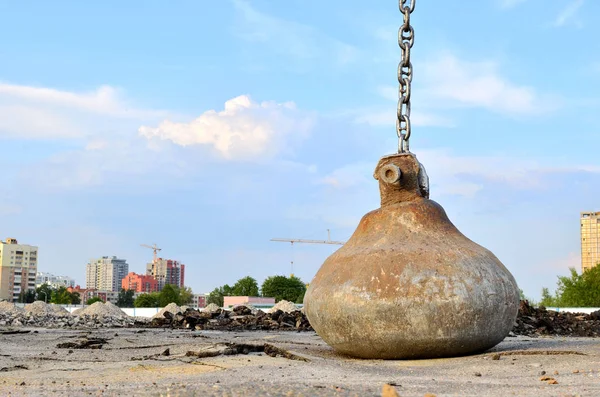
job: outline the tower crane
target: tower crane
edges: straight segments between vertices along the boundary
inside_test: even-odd
[[[281,238],[273,238],[269,241],[280,242],[287,242],[291,243],[292,249],[295,242],[296,243],[321,244],[342,245],[346,242],[339,241],[335,241],[331,240],[330,233],[330,229],[327,229],[327,233],[328,235],[327,240],[319,240],[303,239]],[[292,256],[291,267],[291,277],[293,277],[293,268],[294,262]]]
[[[158,248],[156,244],[155,244],[152,246],[144,244],[141,244],[141,246],[148,248],[153,250],[153,263],[156,263],[157,259],[157,255],[158,251],[161,251],[161,248]]]

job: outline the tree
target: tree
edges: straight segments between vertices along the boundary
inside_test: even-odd
[[[545,306],[570,307],[596,307],[600,306],[600,265],[585,271],[579,275],[574,268],[570,268],[570,276],[558,276],[557,288],[554,299],[545,287],[542,291],[542,300],[541,304]]]
[[[540,305],[546,307],[555,307],[557,299],[550,294],[548,288],[543,287],[541,293],[542,297],[542,298],[540,302]]]
[[[253,277],[247,276],[237,281],[232,288],[232,296],[259,296],[259,288],[257,282]]]
[[[179,301],[181,305],[187,305],[191,303],[192,303],[193,297],[193,292],[191,288],[189,287],[184,287],[186,286],[179,288]]]
[[[35,290],[22,290],[19,295],[18,300],[19,303],[33,303],[35,300],[36,294]]]
[[[48,284],[43,283],[45,284],[40,285],[36,290],[36,296],[37,300],[43,301],[46,302],[51,302],[52,296],[54,289]]]
[[[166,284],[163,288],[159,295],[159,306],[164,307],[171,303],[180,304],[180,293],[179,288],[174,285]]]
[[[208,295],[207,300],[207,304],[213,303],[220,307],[224,307],[224,296],[233,296],[233,288],[226,284],[224,286],[216,288]]]
[[[132,290],[128,290],[122,289],[119,293],[116,305],[120,307],[133,307],[134,305],[134,291]]]
[[[99,297],[91,297],[93,298],[89,298],[86,302],[87,305],[91,305],[97,302],[103,302],[103,300]]]
[[[289,277],[283,276],[271,276],[264,280],[261,290],[263,297],[274,297],[276,301],[285,300],[292,302],[302,302],[306,289],[306,285],[297,277],[293,276]]]
[[[50,302],[56,304],[79,304],[81,301],[80,297],[78,293],[72,293],[68,291],[66,287],[62,286],[55,290],[53,294]]]
[[[138,308],[145,307],[159,307],[159,293],[155,292],[154,293],[140,294],[134,301],[134,307]]]
[[[71,304],[80,304],[81,302],[81,298],[79,293],[77,292],[72,292],[70,293],[71,297]]]

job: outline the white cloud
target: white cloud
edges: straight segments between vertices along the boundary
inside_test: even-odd
[[[92,92],[75,92],[43,87],[37,87],[4,83],[0,83],[0,138],[5,137],[27,139],[49,139],[80,138],[92,135],[113,121],[119,123],[123,120],[145,120],[167,115],[165,112],[139,109],[132,106],[118,94],[118,90],[109,86],[102,86]]]
[[[554,27],[561,27],[566,25],[572,22],[572,23],[581,28],[583,26],[581,22],[577,19],[578,12],[583,5],[585,0],[571,0],[559,14],[556,19],[554,23]]]
[[[166,119],[155,128],[146,126],[139,127],[139,134],[150,140],[156,139],[167,140],[184,147],[197,145],[213,148],[222,158],[234,160],[245,160],[269,157],[287,149],[286,145],[291,141],[297,141],[306,137],[312,126],[312,121],[311,117],[298,111],[294,103],[290,102],[285,103],[265,102],[259,103],[252,101],[249,96],[243,95],[227,101],[223,111],[208,110],[194,120],[188,123],[176,123]]]
[[[422,92],[415,95],[422,95],[421,101],[439,107],[447,107],[460,106],[476,108],[484,108],[490,111],[511,115],[520,115],[541,114],[553,110],[559,105],[555,102],[541,97],[534,88],[515,84],[502,77],[499,72],[499,65],[491,61],[473,62],[463,61],[451,54],[445,54],[423,65]]]
[[[499,67],[496,63],[488,61],[480,62],[461,61],[455,56],[448,54],[426,63],[423,69],[424,92],[426,97],[439,101],[447,101],[446,105],[452,107],[455,103],[466,107],[483,108],[492,111],[512,115],[535,114],[543,113],[553,108],[550,104],[544,102],[532,87],[522,86],[517,85],[503,78],[498,71]]]
[[[513,158],[506,156],[479,156],[457,155],[446,149],[421,149],[417,155],[420,162],[424,165],[430,178],[432,196],[440,196],[449,195],[473,198],[481,191],[487,188],[500,186],[519,191],[536,190],[551,188],[552,175],[582,172],[600,174],[600,167],[591,165],[561,165],[556,163],[556,159],[551,159],[534,161],[529,159]],[[372,176],[376,163],[361,162],[343,166],[331,172],[320,179],[322,183],[342,190],[374,183]]]
[[[319,59],[335,62],[339,66],[345,65],[358,59],[358,51],[355,47],[334,38],[330,37],[313,27],[290,20],[281,19],[260,12],[255,9],[246,0],[234,0],[235,7],[242,18],[235,28],[240,38],[249,42],[258,43],[263,47],[268,46],[274,51],[299,61],[308,61],[305,66],[310,65],[314,66],[314,60]],[[296,63],[294,67],[300,67]]]

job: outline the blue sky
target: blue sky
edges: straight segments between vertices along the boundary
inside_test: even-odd
[[[0,216],[0,235],[40,246],[40,270],[71,276],[83,285],[85,265],[90,258],[112,254],[127,259],[132,271],[143,272],[153,253],[139,244],[159,244],[163,255],[187,264],[187,282],[195,292],[206,292],[250,274],[260,281],[272,274],[288,274],[293,259],[296,274],[308,282],[336,246],[270,243],[272,237],[325,238],[328,227],[334,239],[349,239],[362,215],[379,206],[378,187],[371,174],[379,158],[395,151],[396,67],[400,57],[396,37],[401,18],[396,2],[290,0],[142,2],[0,1]],[[528,296],[539,297],[542,286],[555,288],[556,276],[580,265],[579,211],[600,210],[600,44],[600,3],[589,0],[484,0],[465,4],[418,1],[412,20],[417,35],[413,51],[413,135],[410,148],[429,171],[432,199],[440,203],[460,230],[470,238],[493,251],[511,271]]]

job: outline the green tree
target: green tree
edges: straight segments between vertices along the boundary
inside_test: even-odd
[[[542,300],[541,304],[545,306],[570,307],[596,307],[600,306],[600,266],[596,266],[579,274],[574,268],[570,268],[570,276],[558,276],[557,289],[555,293],[555,298],[551,296],[545,287],[542,291]]]
[[[557,298],[552,296],[547,288],[544,287],[541,294],[542,298],[540,302],[540,305],[546,307],[555,307],[557,302]]]
[[[557,284],[557,294],[560,298],[558,303],[564,307],[596,307],[600,306],[600,266],[596,266],[580,274],[573,268],[569,268],[571,273],[570,277],[564,276],[558,276],[559,280]]]
[[[68,291],[66,287],[62,286],[55,290],[52,296],[51,303],[60,304],[78,304],[81,302],[80,297],[78,293],[72,293]]]
[[[19,295],[18,300],[19,303],[33,303],[35,300],[36,294],[35,290],[22,290]]]
[[[174,285],[166,284],[163,288],[159,295],[159,306],[164,307],[171,303],[180,304],[180,295],[179,288]]]
[[[71,300],[71,304],[80,304],[81,302],[81,298],[79,293],[77,292],[72,292],[71,294],[70,292]]]
[[[181,305],[187,305],[191,303],[192,303],[193,296],[193,292],[191,288],[189,287],[184,287],[186,286],[179,288],[179,301]]]
[[[138,308],[145,307],[159,307],[159,293],[155,292],[154,293],[140,294],[134,301],[134,307]]]
[[[91,297],[93,298],[89,298],[86,302],[87,305],[91,305],[97,302],[103,302],[103,300],[99,297]]]
[[[213,303],[220,307],[224,307],[224,296],[233,296],[233,288],[226,284],[226,285],[216,288],[208,295],[207,300],[207,304]]]
[[[134,291],[132,290],[128,290],[122,289],[119,293],[116,305],[120,307],[133,307],[134,305]]]
[[[50,285],[46,284],[41,284],[36,290],[36,296],[37,300],[43,301],[46,302],[51,302],[54,290]]]
[[[289,277],[283,276],[271,276],[264,280],[261,290],[263,297],[274,297],[276,301],[285,300],[292,302],[302,302],[302,300],[306,291],[306,285],[298,277],[294,276]]]
[[[247,276],[237,281],[232,288],[232,296],[259,296],[259,289],[257,281],[253,277]]]

